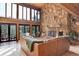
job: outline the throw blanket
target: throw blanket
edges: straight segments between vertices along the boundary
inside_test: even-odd
[[[26,42],[30,51],[32,52],[33,50],[34,43],[43,43],[43,41],[35,39],[36,38],[27,37],[26,40]]]

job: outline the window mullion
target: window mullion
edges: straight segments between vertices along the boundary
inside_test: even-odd
[[[23,11],[24,13],[23,6],[22,8],[22,20],[24,20],[23,17],[24,16]]]
[[[35,9],[34,11],[34,22],[35,20]]]
[[[27,19],[27,7],[26,9],[26,21]]]
[[[7,17],[7,3],[5,3],[5,17]]]
[[[13,15],[12,16],[13,7],[13,3],[11,3],[11,19]]]
[[[30,7],[30,21],[32,21],[32,20],[31,13],[32,15],[31,11],[32,9]]]

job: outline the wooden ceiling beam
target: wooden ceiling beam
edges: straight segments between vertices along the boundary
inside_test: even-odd
[[[78,14],[79,13],[78,10],[75,10],[75,7],[73,5],[69,5],[69,4],[65,6],[64,4],[59,4],[64,10],[68,11],[71,14],[75,16],[79,17],[79,14]],[[74,9],[74,10],[71,10],[71,9]],[[71,6],[71,8],[69,8]],[[76,7],[77,9],[78,7]],[[69,6],[69,7],[66,6]],[[78,12],[78,13],[77,12]]]
[[[41,10],[41,8],[35,6],[28,3],[16,3],[19,5],[25,6],[25,7],[34,9],[39,10]]]

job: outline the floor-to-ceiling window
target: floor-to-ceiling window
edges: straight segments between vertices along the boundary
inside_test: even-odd
[[[18,32],[25,33],[29,31],[30,34],[32,35],[32,34],[34,35],[33,33],[36,33],[38,31],[36,30],[36,26],[35,26],[35,29],[33,29],[34,27],[32,25],[36,25],[40,27],[40,22],[38,22],[38,20],[40,21],[40,9],[32,7],[26,5],[25,6],[21,4],[18,4],[18,3],[0,3],[0,17],[3,17],[4,18],[4,17],[8,19],[5,19],[5,20],[8,20],[6,22],[4,21],[4,23],[8,23],[8,21],[10,22],[11,19],[11,23],[8,24],[11,24],[12,23],[13,24],[15,23],[17,25],[17,24],[20,25],[20,24],[23,24],[24,25],[24,24],[28,24],[29,26],[25,26],[23,27],[23,26],[21,26],[22,27],[22,29],[25,29],[21,31],[21,30],[18,30]],[[8,29],[6,28],[8,30],[8,32],[10,32],[8,35],[10,39],[14,40],[12,39],[13,37],[17,37],[14,35],[14,32],[12,32],[13,31],[15,30],[15,27],[14,26],[8,26]],[[40,28],[38,28],[40,30]],[[15,32],[17,32],[16,30]],[[36,37],[36,34],[35,34]],[[18,27],[19,28],[19,26]],[[9,27],[11,27],[9,28]],[[29,29],[27,30],[27,29]],[[33,31],[33,33],[32,32]],[[34,31],[36,31],[34,32]],[[3,19],[4,20],[4,19]],[[2,22],[3,23],[3,22]],[[2,26],[2,25],[1,25]],[[2,29],[2,28],[1,28]],[[13,28],[13,29],[12,29]],[[11,31],[11,32],[10,31]],[[13,34],[12,34],[13,33]],[[1,36],[1,35],[0,35]],[[18,36],[18,35],[17,36]],[[11,37],[12,37],[12,38]]]

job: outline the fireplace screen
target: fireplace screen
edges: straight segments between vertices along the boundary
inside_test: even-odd
[[[63,36],[63,31],[62,31],[58,33],[59,36]]]
[[[48,31],[48,36],[56,37],[56,31]]]

